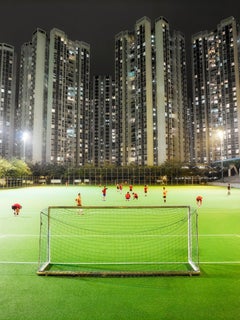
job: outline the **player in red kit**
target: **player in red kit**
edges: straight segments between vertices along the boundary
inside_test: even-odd
[[[105,185],[103,189],[102,190],[102,194],[104,202],[106,199],[106,195],[108,187],[107,189]]]

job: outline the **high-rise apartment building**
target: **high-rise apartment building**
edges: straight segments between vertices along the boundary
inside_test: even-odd
[[[32,35],[32,41],[22,45],[21,49],[19,81],[19,91],[17,115],[18,121],[17,130],[18,128],[17,140],[18,148],[21,158],[29,162],[35,163],[40,162],[46,163],[46,127],[48,83],[48,52],[49,42],[48,37],[45,31],[38,28]]]
[[[116,146],[115,110],[114,93],[114,84],[111,76],[103,76],[99,75],[93,77],[92,89],[92,93],[91,120],[91,130],[90,128],[91,136],[91,163],[97,166],[109,165],[115,164],[116,158],[115,150]]]
[[[240,119],[240,96],[239,61],[240,57],[239,44],[239,27],[236,21],[232,16],[221,21],[217,26],[215,30],[200,32],[192,36],[192,64],[193,96],[194,123],[195,143],[195,163],[211,163],[215,161],[221,161],[225,159],[239,158],[240,130],[239,131]]]
[[[83,165],[89,162],[89,123],[90,73],[90,45],[84,42],[70,40],[63,31],[53,28],[50,33],[49,60],[48,89],[47,121],[46,146],[46,161],[52,163],[63,164],[68,163],[74,165]]]
[[[14,47],[8,44],[2,43],[0,45],[0,156],[8,159],[12,157],[13,155],[14,139],[15,119],[14,115],[16,107],[16,56],[15,52]]]
[[[129,163],[136,163],[136,148],[135,125],[135,80],[136,76],[135,61],[135,40],[133,32],[124,31],[116,35],[115,40],[115,87],[116,109],[116,165],[125,165]]]
[[[117,154],[119,164],[155,165],[159,165],[168,160],[189,161],[189,155],[187,135],[187,91],[186,68],[185,40],[183,35],[179,32],[170,33],[168,21],[164,17],[157,18],[153,27],[149,18],[144,17],[136,22],[134,32],[124,31],[115,36],[115,73],[116,95],[116,108],[118,125],[117,136],[118,145]]]
[[[20,140],[24,136],[24,147],[19,148],[21,157],[30,162],[82,165],[89,162],[89,112],[90,68],[90,46],[86,43],[78,41],[71,41],[63,31],[56,29],[52,29],[49,36],[42,29],[37,29],[33,34],[32,41],[23,45],[21,51],[19,90],[18,117],[19,121],[18,136]]]

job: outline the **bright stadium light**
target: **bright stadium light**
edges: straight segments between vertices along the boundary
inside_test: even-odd
[[[22,135],[23,147],[23,158],[24,162],[26,158],[26,143],[29,137],[29,133],[26,131],[24,131]]]

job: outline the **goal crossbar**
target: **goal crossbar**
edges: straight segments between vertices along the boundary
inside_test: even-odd
[[[42,210],[40,214],[39,262],[37,274],[42,275],[103,276],[147,276],[170,275],[200,275],[198,252],[198,220],[197,211],[188,206],[101,206],[85,206],[80,208],[75,206],[51,206],[46,209]]]

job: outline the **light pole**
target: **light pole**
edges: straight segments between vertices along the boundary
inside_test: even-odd
[[[26,159],[26,142],[28,138],[29,137],[28,132],[24,131],[26,132],[23,132],[22,136],[23,144],[23,161],[27,160]]]
[[[220,149],[221,165],[221,179],[223,183],[223,138],[224,134],[223,130],[219,130],[218,133],[218,135],[220,139]]]

